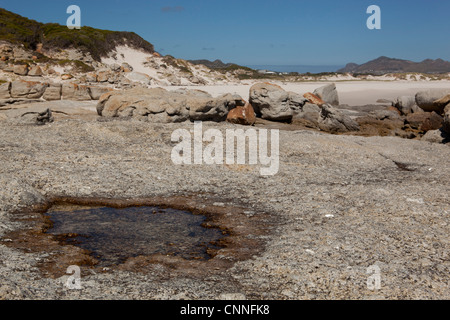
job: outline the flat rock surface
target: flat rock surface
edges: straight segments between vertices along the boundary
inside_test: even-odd
[[[78,119],[60,119],[51,124],[40,126],[0,121],[0,239],[0,299],[217,299],[226,295],[245,297],[249,299],[450,299],[450,218],[450,147],[446,145],[389,137],[336,136],[310,131],[280,131],[280,168],[277,175],[266,177],[260,175],[260,165],[173,165],[171,135],[175,129],[193,129],[192,123],[158,125],[136,121],[105,121]],[[147,273],[114,270],[104,273],[84,271],[81,281],[83,290],[69,290],[63,286],[69,275],[60,274],[48,279],[41,275],[38,264],[49,257],[46,252],[25,252],[7,245],[4,235],[21,226],[14,219],[15,213],[30,205],[54,196],[128,198],[193,194],[220,199],[227,205],[245,205],[250,213],[266,212],[272,217],[269,234],[264,237],[265,246],[262,252],[246,260],[237,262],[225,271],[214,275],[207,273],[165,276],[172,272],[168,266],[158,264]],[[367,284],[370,274],[366,270],[376,264],[380,269],[381,288],[371,291]],[[220,130],[242,128],[231,124],[204,122],[204,129],[216,128]]]

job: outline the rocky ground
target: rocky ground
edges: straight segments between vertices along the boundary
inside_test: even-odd
[[[352,135],[333,135],[311,130],[280,130],[280,169],[277,175],[266,177],[260,176],[259,165],[173,165],[171,135],[176,128],[193,129],[191,122],[160,124],[131,120],[99,120],[95,114],[84,118],[55,115],[55,122],[39,126],[31,122],[0,121],[1,140],[0,145],[0,299],[222,299],[226,298],[277,299],[448,299],[450,282],[449,206],[450,150],[448,145],[390,137],[364,137]],[[172,264],[162,258],[142,267],[114,268],[104,273],[82,265],[82,290],[70,290],[63,286],[68,276],[63,272],[52,274],[43,272],[42,266],[51,263],[54,253],[36,249],[17,248],[14,232],[27,226],[26,222],[16,220],[31,206],[56,197],[125,199],[187,197],[198,207],[244,208],[243,212],[227,221],[248,240],[257,239],[262,245],[259,250],[237,257],[223,248],[215,258],[190,269],[190,263]],[[368,290],[367,281],[371,274],[366,271],[374,264],[380,268],[381,286],[380,290]],[[204,129],[216,128],[222,131],[238,127],[228,123],[203,122]],[[251,224],[260,226],[264,231],[242,227]],[[265,127],[265,122],[258,122],[257,127]]]

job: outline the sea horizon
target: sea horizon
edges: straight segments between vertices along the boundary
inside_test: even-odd
[[[284,72],[313,73],[331,72],[335,72],[340,69],[346,67],[343,65],[245,65],[248,67],[257,70],[265,70],[277,72]]]

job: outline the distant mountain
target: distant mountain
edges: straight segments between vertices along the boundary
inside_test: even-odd
[[[220,60],[211,61],[209,60],[203,59],[201,60],[189,60],[187,61],[193,64],[197,65],[201,65],[200,64],[207,66],[208,68],[215,69],[222,69],[230,67],[234,65],[235,64],[229,63],[225,63]]]
[[[370,74],[374,74],[378,75],[390,73],[405,73],[412,72],[427,73],[431,74],[436,73],[445,73],[450,72],[450,62],[439,59],[436,60],[428,59],[421,62],[415,62],[407,60],[396,59],[383,56],[376,59],[360,65],[353,63],[349,63],[345,68],[338,70],[338,72],[345,73]]]
[[[79,30],[70,30],[65,26],[54,23],[49,23],[45,24],[26,18],[2,8],[0,8],[0,40],[4,40],[11,43],[22,44],[29,50],[36,50],[38,44],[43,44],[46,49],[61,49],[76,48],[84,52],[90,53],[93,59],[100,61],[101,57],[105,57],[119,45],[126,45],[143,50],[149,53],[154,53],[154,46],[133,32],[121,32],[97,29],[89,27],[83,27]]]

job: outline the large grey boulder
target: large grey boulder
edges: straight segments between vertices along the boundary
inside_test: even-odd
[[[295,113],[293,119],[293,123],[298,123],[306,125],[309,127],[318,128],[320,115],[321,115],[321,108],[318,106],[314,104],[306,102],[302,107],[295,111]]]
[[[415,97],[417,105],[425,111],[430,112],[434,111],[438,113],[438,114],[442,114],[445,107],[446,106],[436,102],[440,99],[444,97],[450,93],[450,89],[429,89],[429,90],[418,92]]]
[[[295,93],[286,91],[280,87],[276,85],[268,83],[258,83],[250,88],[250,103],[253,107],[257,116],[267,120],[276,121],[290,122],[295,114],[295,111],[302,107],[307,101],[306,99]]]
[[[10,92],[11,84],[10,82],[6,82],[6,83],[0,85],[0,99],[9,99],[10,97]]]
[[[100,116],[109,117],[129,117],[152,122],[170,123],[175,122],[181,122],[189,120],[194,121],[225,121],[230,110],[235,108],[243,99],[239,96],[228,94],[215,98],[208,94],[197,90],[188,90],[181,92],[173,92],[160,88],[135,88],[129,90],[112,92],[102,95],[97,105],[97,111]]]
[[[36,82],[20,80],[16,80],[11,83],[11,98],[15,98],[38,99],[42,97],[45,91],[48,86],[48,83],[40,82]]]
[[[321,108],[321,114],[319,120],[319,128],[324,131],[332,133],[342,133],[352,131],[359,131],[360,129],[359,124],[354,120],[349,117],[339,110],[330,105],[325,104]]]
[[[317,96],[325,102],[333,106],[339,106],[340,102],[339,101],[339,96],[336,87],[337,86],[333,83],[321,87],[317,89],[312,93]]]
[[[414,96],[402,96],[398,97],[393,101],[392,106],[396,108],[400,111],[402,115],[407,115],[411,113],[415,113],[419,112],[423,110],[418,107],[416,103],[416,97]]]

